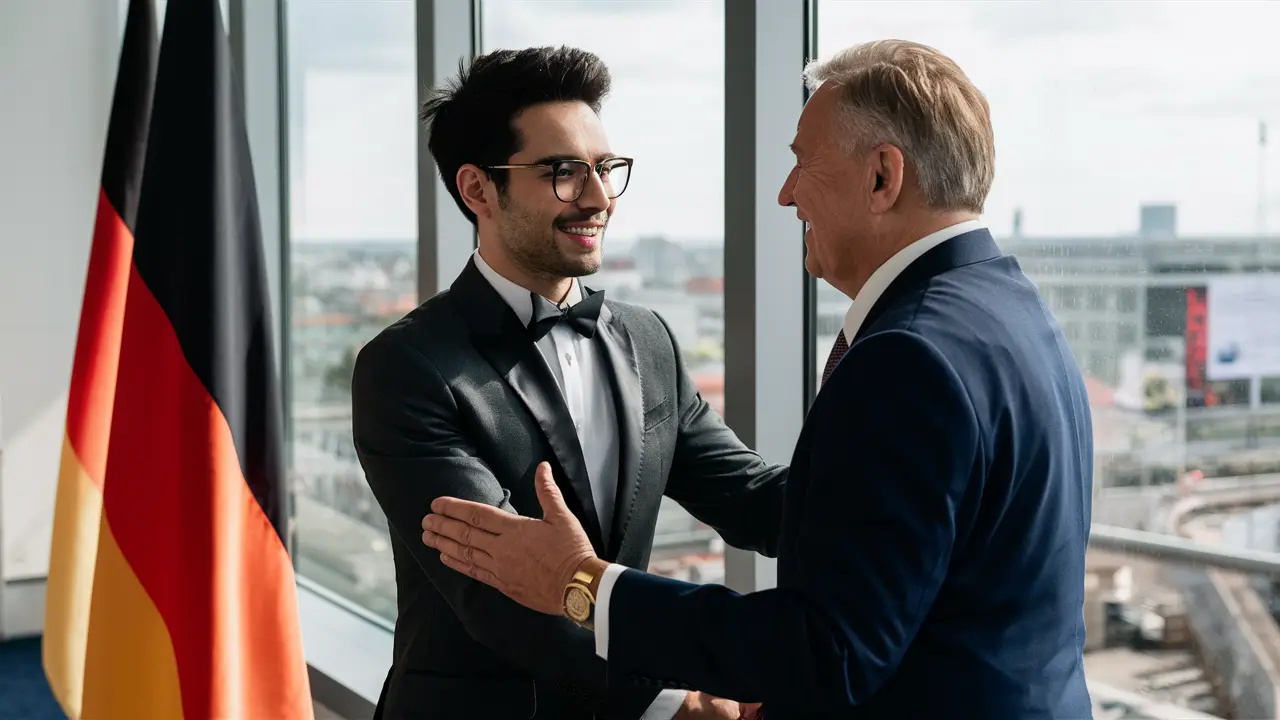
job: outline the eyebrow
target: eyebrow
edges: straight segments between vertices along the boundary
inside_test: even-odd
[[[577,160],[582,160],[584,159],[576,155],[557,154],[553,155],[542,156],[529,164],[550,164],[558,161]],[[603,153],[591,162],[596,163],[609,159],[617,157],[615,153]]]

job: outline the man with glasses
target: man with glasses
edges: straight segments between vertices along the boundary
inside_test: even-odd
[[[889,38],[851,47],[804,71],[810,91],[791,144],[796,160],[777,197],[805,223],[806,269],[847,295],[852,302],[819,392],[805,418],[788,475],[776,587],[748,594],[646,574],[597,557],[544,467],[536,473],[543,518],[518,517],[466,500],[440,498],[423,522],[423,542],[444,554],[446,564],[541,612],[576,619],[578,607],[561,601],[582,592],[597,604],[591,623],[614,683],[647,676],[662,687],[694,686],[754,704],[742,709],[775,720],[816,717],[873,720],[964,718],[1019,720],[1092,717],[1083,661],[1085,563],[1091,517],[1093,438],[1088,393],[1063,332],[1014,257],[1003,254],[980,218],[995,175],[995,142],[987,99],[955,62],[934,48]]]
[[[389,522],[397,571],[398,608],[394,660],[379,703],[378,717],[617,719],[738,716],[738,704],[690,691],[610,683],[589,626],[532,612],[477,581],[450,570],[421,539],[421,523],[437,496],[461,497],[527,516],[541,516],[533,478],[538,464],[549,461],[566,502],[588,535],[596,555],[642,571],[648,564],[661,498],[671,497],[735,546],[776,555],[786,467],[768,465],[741,443],[697,392],[667,324],[652,311],[610,300],[579,282],[599,269],[606,226],[630,179],[633,161],[612,153],[598,115],[611,79],[598,57],[573,48],[498,51],[478,58],[448,87],[433,91],[422,109],[430,150],[459,209],[477,227],[479,246],[448,291],[434,297],[377,336],[358,355],[353,378],[353,434],[365,475]]]

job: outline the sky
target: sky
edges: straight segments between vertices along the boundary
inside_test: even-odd
[[[819,56],[862,41],[894,36],[931,44],[954,58],[990,100],[997,143],[997,172],[984,218],[998,235],[1010,233],[1015,210],[1022,209],[1024,234],[1045,236],[1110,235],[1135,233],[1141,203],[1176,203],[1181,235],[1254,234],[1258,229],[1259,174],[1264,166],[1268,231],[1280,232],[1280,60],[1274,49],[1280,3],[1220,0],[1168,2],[1076,1],[1016,2],[821,0],[819,10]],[[683,242],[719,241],[723,230],[723,0],[485,0],[482,19],[485,49],[564,43],[597,52],[611,69],[615,85],[601,115],[615,152],[636,157],[636,171],[610,228],[615,240],[660,234]],[[416,109],[420,94],[415,77],[412,0],[289,0],[292,220],[296,240],[409,240],[416,234]],[[1258,141],[1259,121],[1270,121],[1272,140],[1263,166]]]

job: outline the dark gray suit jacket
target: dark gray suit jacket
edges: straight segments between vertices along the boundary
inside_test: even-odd
[[[550,368],[512,310],[470,261],[449,290],[434,297],[379,334],[357,355],[352,388],[354,442],[368,481],[390,523],[397,579],[398,607],[393,662],[379,702],[377,717],[396,718],[639,718],[658,692],[652,688],[607,686],[605,662],[594,654],[594,636],[565,619],[530,612],[492,589],[445,567],[421,539],[421,521],[434,498],[447,495],[488,503],[527,516],[541,516],[532,480],[538,462],[549,460],[567,502],[582,523],[601,558],[643,570],[647,566],[661,497],[666,494],[716,530],[732,545],[776,556],[786,467],[768,465],[736,437],[700,396],[685,370],[678,347],[663,320],[650,310],[606,300],[594,339],[611,369],[619,420],[620,472],[610,545],[605,548],[576,431]]]

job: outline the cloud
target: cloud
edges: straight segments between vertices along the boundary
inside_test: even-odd
[[[970,28],[980,33],[989,41],[1006,47],[1076,38],[1091,38],[1101,35],[1120,32],[1132,27],[1154,28],[1162,24],[1167,17],[1159,3],[1117,2],[1107,0],[1098,2],[1037,2],[964,3],[962,6]]]
[[[1269,119],[1272,128],[1280,130],[1280,72],[1256,71],[1224,77],[1218,83],[1201,84],[1188,88],[1186,92],[1171,92],[1151,94],[1141,106],[1143,111],[1164,116],[1238,118],[1250,118]]]
[[[413,63],[415,55],[415,13],[413,0],[380,0],[376,2],[361,2],[349,0],[309,0],[286,3],[287,45],[292,61],[308,68],[326,68],[356,70],[375,68],[394,69],[405,63]]]
[[[1280,69],[1273,57],[1280,2],[921,2],[823,2],[819,10],[820,53],[827,55],[844,45],[882,37],[902,37],[932,44],[955,58],[991,100],[999,157],[989,219],[997,230],[1007,229],[1014,207],[1025,209],[1028,229],[1047,234],[1107,234],[1133,229],[1141,202],[1164,197],[1178,203],[1180,224],[1186,233],[1249,232],[1254,228],[1257,177],[1256,122],[1262,116],[1272,123],[1271,198],[1280,198]],[[723,230],[724,2],[658,2],[485,0],[483,18],[485,47],[569,44],[595,51],[609,64],[616,83],[603,115],[614,149],[637,157],[636,181],[623,199],[614,229],[619,237],[653,233],[718,238]],[[290,64],[295,226],[321,234],[376,238],[416,234],[416,151],[413,2],[409,0],[355,1],[289,2],[290,45],[302,61]]]

